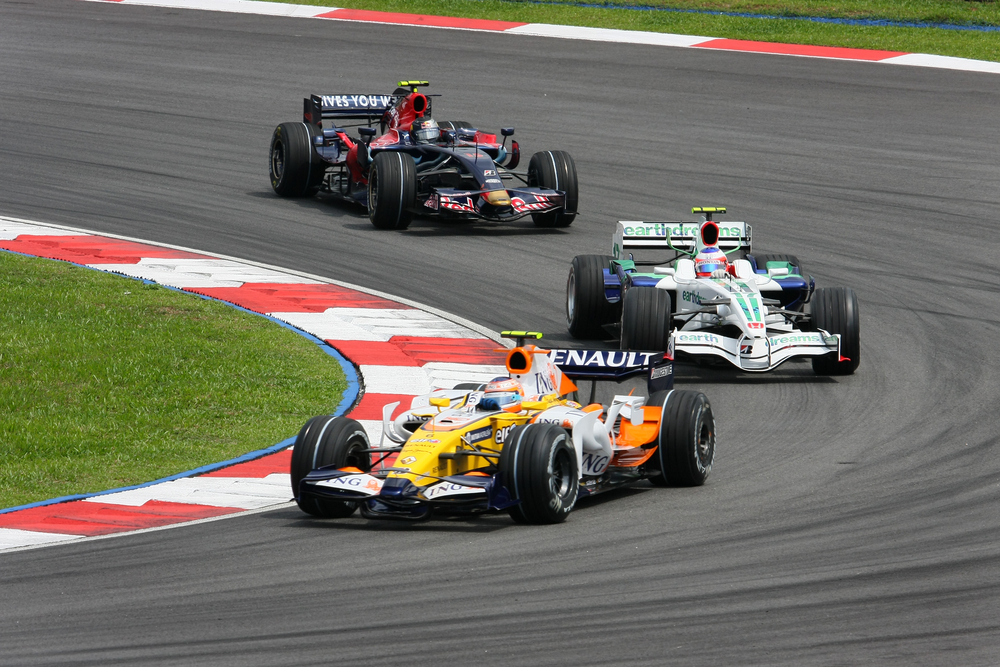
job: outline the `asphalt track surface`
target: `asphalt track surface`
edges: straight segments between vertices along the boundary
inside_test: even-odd
[[[1000,655],[998,371],[1000,168],[1000,80],[994,75],[833,61],[58,1],[0,3],[0,213],[228,254],[357,283],[443,308],[491,328],[525,327],[565,342],[563,303],[567,263],[577,253],[606,253],[616,219],[679,219],[693,205],[729,205],[730,217],[753,223],[756,250],[796,253],[821,285],[851,285],[862,301],[862,362],[856,376],[824,380],[799,363],[762,377],[682,365],[678,385],[708,393],[719,424],[719,456],[707,486],[693,490],[640,487],[582,504],[564,525],[517,527],[506,516],[400,525],[355,519],[323,522],[289,509],[155,532],[0,555],[0,665],[197,665],[416,664],[432,661],[537,665],[691,665],[996,664]],[[266,148],[275,123],[298,119],[305,93],[380,93],[413,76],[432,80],[437,118],[469,120],[486,129],[514,124],[524,152],[559,148],[573,153],[581,175],[580,218],[567,231],[537,231],[529,221],[500,226],[416,221],[406,233],[378,233],[358,210],[330,202],[276,199],[266,179]]]

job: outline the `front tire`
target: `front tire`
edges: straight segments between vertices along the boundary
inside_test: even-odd
[[[855,372],[860,362],[860,340],[859,307],[856,295],[853,289],[847,287],[817,288],[810,303],[813,329],[822,329],[841,336],[841,355],[845,360],[838,360],[835,353],[813,358],[812,363],[814,372],[821,375],[849,375]]]
[[[283,123],[277,126],[272,136],[269,155],[269,174],[272,187],[276,194],[286,197],[302,197],[316,195],[322,183],[326,167],[313,148],[312,139],[315,133],[314,125],[299,122],[297,123]]]
[[[658,471],[649,477],[655,486],[699,486],[704,484],[709,475],[714,462],[716,433],[714,417],[710,403],[704,393],[687,390],[657,391],[649,399],[647,406],[661,408],[661,418],[657,440],[657,450],[653,459],[659,467]]]
[[[604,284],[604,270],[610,266],[613,257],[600,255],[579,255],[572,260],[567,283],[566,310],[569,331],[575,338],[586,339],[598,339],[605,338],[603,325],[613,323],[621,316],[621,303],[609,303],[605,297]]]
[[[370,448],[368,437],[363,427],[355,420],[343,417],[319,416],[311,419],[303,427],[297,437],[293,449],[290,469],[293,494],[300,509],[311,515],[324,518],[345,518],[357,511],[357,502],[335,500],[305,495],[300,492],[300,482],[310,472],[324,466],[346,467],[351,466],[366,472],[371,469],[370,455],[362,450]]]
[[[394,230],[406,229],[412,218],[412,209],[415,205],[416,191],[416,170],[414,160],[409,154],[396,151],[383,151],[375,155],[369,172],[368,183],[368,208],[370,221],[377,229]]]
[[[666,351],[668,347],[672,328],[671,297],[669,292],[654,287],[636,286],[624,291],[621,325],[621,349],[629,350]]]
[[[534,154],[530,160],[527,175],[528,185],[541,187],[565,192],[565,208],[561,210],[531,214],[536,226],[546,228],[568,227],[576,218],[578,203],[578,181],[575,163],[570,154],[564,151],[542,151]]]
[[[515,522],[529,524],[554,524],[564,521],[575,505],[579,492],[579,470],[575,449],[566,430],[554,424],[531,424],[513,428],[504,443],[499,464],[500,475],[512,499],[521,501],[507,510]]]

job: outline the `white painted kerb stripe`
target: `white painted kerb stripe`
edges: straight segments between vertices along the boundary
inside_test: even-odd
[[[410,394],[415,395],[427,393],[435,389],[450,389],[460,383],[485,383],[498,376],[506,376],[506,367],[500,366],[433,362],[420,367],[409,367],[370,365],[360,365],[366,393],[395,394]]]
[[[989,73],[1000,73],[1000,63],[937,55],[921,54],[907,54],[885,59],[879,62],[889,64],[948,69],[963,71],[969,71]]]
[[[249,0],[124,0],[115,4],[170,8],[193,9],[237,13],[292,17],[313,18],[321,14],[339,9],[335,7],[324,7]]]
[[[183,478],[118,493],[95,496],[83,501],[95,503],[139,507],[150,501],[156,501],[230,508],[254,509],[287,502],[291,497],[290,474],[273,473],[264,478],[195,477]]]
[[[556,38],[644,45],[679,47],[691,47],[717,38],[711,37],[680,35],[642,31],[638,31],[544,24],[529,24],[504,30],[504,33]]]
[[[13,240],[22,235],[66,236],[74,236],[81,235],[77,232],[63,229],[45,228],[33,224],[22,222],[7,218],[0,217],[0,240]]]
[[[318,284],[319,281],[305,279],[298,276],[221,259],[182,259],[142,258],[137,264],[88,264],[89,267],[104,271],[120,273],[127,276],[148,280],[179,289],[188,288],[204,288],[239,287],[246,283]]]
[[[392,336],[476,339],[483,337],[464,327],[434,314],[415,309],[331,308],[321,313],[281,312],[267,313],[272,317],[288,323],[323,340],[338,341],[365,341],[388,342]]]
[[[75,539],[79,539],[83,536],[54,533],[47,533],[7,528],[0,528],[0,551],[8,549],[62,542]]]

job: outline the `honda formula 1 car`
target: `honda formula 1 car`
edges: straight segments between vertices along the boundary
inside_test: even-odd
[[[379,229],[406,229],[414,214],[439,216],[443,218],[512,221],[530,215],[538,227],[567,227],[573,222],[577,212],[578,190],[575,163],[569,154],[560,150],[534,153],[525,172],[514,172],[521,158],[517,141],[506,142],[515,129],[503,127],[499,143],[495,134],[480,131],[464,121],[435,122],[431,117],[432,97],[418,91],[427,81],[401,81],[393,94],[350,94],[314,95],[304,100],[303,122],[280,123],[273,133],[270,148],[270,180],[275,193],[288,197],[312,196],[321,191],[366,207],[372,224]],[[345,121],[359,121],[359,138],[350,138]]]
[[[507,511],[516,522],[539,524],[562,522],[580,498],[648,478],[655,485],[695,486],[703,484],[711,471],[715,450],[715,423],[709,400],[700,392],[673,390],[672,361],[662,353],[591,350],[543,349],[523,342],[525,336],[541,337],[528,332],[507,332],[522,338],[507,356],[508,377],[496,379],[485,385],[461,385],[414,398],[408,410],[391,419],[398,402],[383,407],[382,442],[373,446],[360,423],[350,418],[322,416],[308,420],[296,439],[291,460],[291,484],[299,508],[318,517],[344,518],[359,510],[365,518],[427,519],[433,513],[459,515]],[[574,381],[618,380],[645,373],[650,396],[615,396],[609,405],[579,403],[570,398],[578,391]]]
[[[701,360],[722,359],[745,371],[768,371],[795,357],[811,357],[814,372],[826,375],[851,374],[858,368],[860,356],[859,309],[855,292],[847,287],[817,288],[796,257],[788,255],[751,254],[751,227],[744,222],[714,222],[712,214],[725,214],[725,208],[696,207],[691,212],[702,214],[699,222],[618,222],[610,256],[584,255],[573,259],[567,285],[567,315],[570,333],[579,338],[602,337],[605,325],[619,323],[622,349],[673,349],[677,355]],[[696,260],[706,249],[733,257],[717,275],[697,275]],[[626,250],[671,250],[671,257],[642,262]]]

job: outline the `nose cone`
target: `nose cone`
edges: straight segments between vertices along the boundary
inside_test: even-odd
[[[496,190],[486,193],[485,198],[488,203],[494,206],[511,206],[511,199],[506,190]]]

